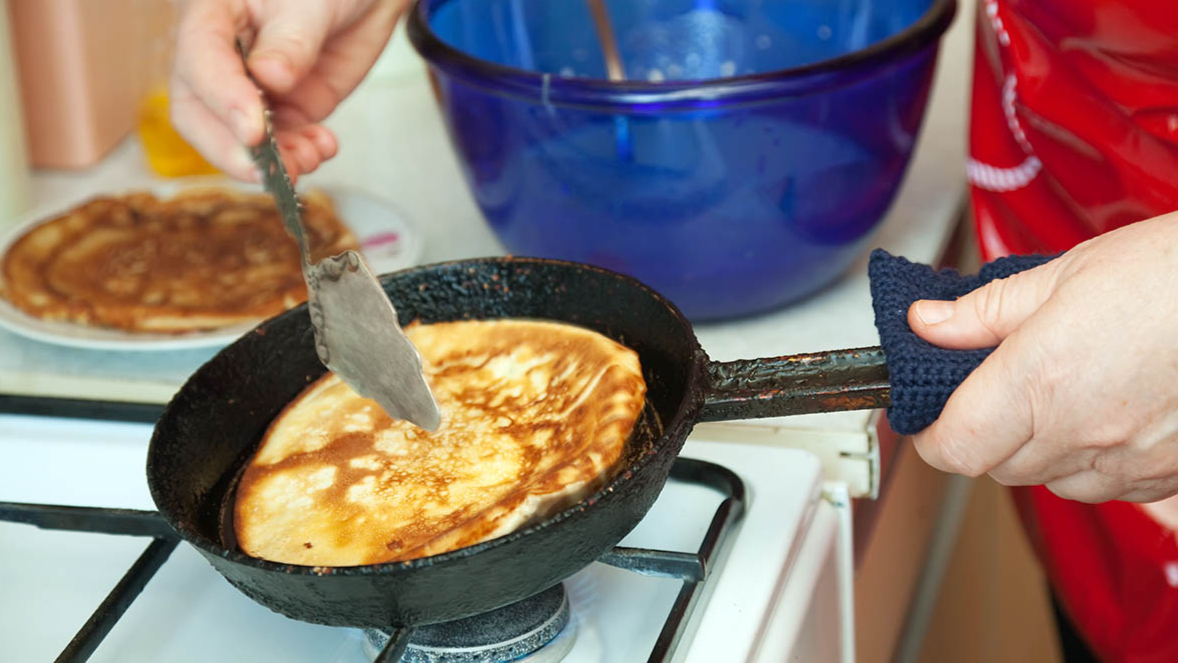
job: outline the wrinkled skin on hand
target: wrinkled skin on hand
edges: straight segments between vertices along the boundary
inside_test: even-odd
[[[953,302],[918,301],[909,309],[908,322],[917,334],[938,346],[959,349],[998,347],[953,394],[937,421],[914,438],[918,451],[928,463],[942,470],[973,476],[987,473],[1005,485],[1044,485],[1060,497],[1095,503],[1114,499],[1148,503],[1178,494],[1178,212],[1134,224],[1087,241],[1048,264],[987,285]]]
[[[258,179],[245,147],[259,144],[264,132],[261,101],[253,83],[247,77],[234,42],[241,35],[250,44],[249,69],[266,93],[274,113],[276,136],[285,164],[292,177],[315,170],[319,164],[335,155],[338,149],[336,137],[320,124],[363,78],[381,53],[409,0],[184,0],[180,6],[176,37],[176,51],[170,83],[170,119],[182,136],[213,164],[230,176],[250,182]]]

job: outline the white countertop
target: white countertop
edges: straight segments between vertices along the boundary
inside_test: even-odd
[[[340,138],[340,154],[304,183],[359,189],[392,202],[425,237],[424,262],[501,254],[505,252],[482,219],[463,182],[425,76],[401,33],[376,70],[327,122]],[[943,45],[934,90],[918,147],[898,198],[872,244],[920,262],[933,262],[941,255],[956,221],[965,190],[964,157],[967,88],[973,16],[967,7],[958,16]],[[67,398],[164,403],[195,368],[213,355],[214,349],[160,353],[100,352],[57,347],[27,340],[0,330],[0,393]],[[722,360],[874,345],[877,341],[866,277],[866,252],[844,278],[815,296],[773,313],[730,322],[701,325],[696,329],[705,349],[713,359]],[[136,140],[131,137],[96,167],[80,172],[42,171],[33,176],[33,198],[36,205],[152,182]],[[849,412],[740,423],[739,427],[862,433],[867,428],[870,412]]]

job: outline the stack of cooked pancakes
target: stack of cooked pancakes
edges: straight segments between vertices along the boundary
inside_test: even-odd
[[[172,333],[215,328],[267,318],[307,299],[296,243],[284,231],[271,197],[222,189],[199,189],[163,201],[147,193],[96,199],[30,230],[10,247],[0,263],[0,294],[28,314],[41,319],[142,332]],[[336,217],[329,199],[321,194],[306,195],[304,218],[317,259],[358,246],[355,237]]]
[[[610,476],[644,405],[646,388],[636,353],[601,335],[575,326],[535,321],[501,320],[413,325],[406,330],[424,358],[427,379],[443,413],[443,424],[434,434],[389,417],[373,402],[359,396],[330,373],[311,385],[274,420],[238,484],[233,527],[241,549],[249,555],[277,562],[322,566],[348,566],[405,560],[444,552],[494,538],[541,519],[597,491]]]

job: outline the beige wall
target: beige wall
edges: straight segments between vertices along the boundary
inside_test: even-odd
[[[998,661],[1052,663],[1061,660],[1043,575],[1024,536],[1007,489],[986,478],[975,480],[921,650],[919,663],[977,663]],[[882,663],[894,660],[922,572],[926,569],[928,548],[947,485],[947,476],[926,466],[906,439],[897,455],[894,477],[855,578],[857,660],[861,663]]]
[[[1001,661],[1052,663],[1061,659],[1054,620],[1052,615],[1044,577],[1021,528],[1008,490],[987,477],[976,481],[948,572],[944,580],[920,659],[921,663],[937,663],[950,660],[961,663]]]

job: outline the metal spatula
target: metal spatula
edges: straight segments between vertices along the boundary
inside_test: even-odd
[[[435,431],[440,424],[440,410],[423,376],[421,356],[399,326],[397,314],[391,301],[357,252],[350,250],[313,264],[307,234],[301,218],[301,207],[280,156],[273,133],[269,108],[264,111],[266,137],[260,145],[250,148],[252,157],[259,169],[266,190],[272,194],[285,227],[297,242],[302,259],[302,270],[308,289],[308,307],[314,332],[316,350],[320,361],[359,394],[375,401],[393,418],[407,420],[426,430]],[[239,39],[238,46],[245,63],[247,50]]]

